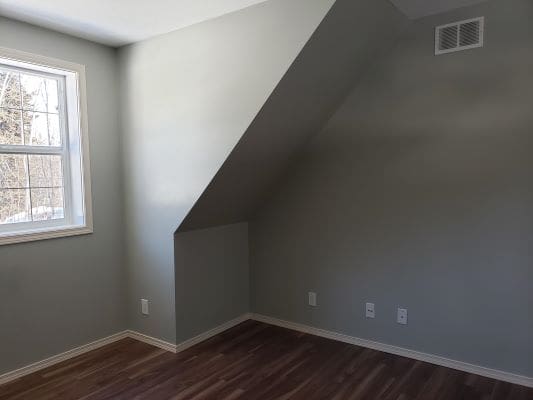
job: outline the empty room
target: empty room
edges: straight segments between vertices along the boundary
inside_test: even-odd
[[[0,400],[533,400],[533,0],[0,0]]]

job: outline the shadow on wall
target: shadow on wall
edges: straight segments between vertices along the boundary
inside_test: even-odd
[[[273,184],[279,179],[290,163],[305,146],[311,137],[319,132],[372,62],[380,55],[392,47],[399,34],[408,25],[408,19],[386,0],[337,0],[334,5],[273,92],[252,123],[178,229],[184,231],[246,221],[260,208]]]

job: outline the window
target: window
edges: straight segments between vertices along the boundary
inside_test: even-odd
[[[0,48],[0,244],[12,243],[88,233],[92,232],[86,113],[84,66]]]

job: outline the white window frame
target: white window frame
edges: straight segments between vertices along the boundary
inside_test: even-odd
[[[52,58],[0,47],[0,65],[27,73],[35,73],[55,79],[59,82],[60,106],[62,147],[0,145],[0,153],[23,154],[52,154],[63,155],[64,202],[64,218],[57,220],[17,223],[0,225],[0,245],[25,242],[93,233],[90,168],[86,91],[85,67],[82,65]]]

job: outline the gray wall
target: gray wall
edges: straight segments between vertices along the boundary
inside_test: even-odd
[[[250,310],[248,246],[248,223],[230,225],[181,233],[175,235],[176,281],[176,311],[177,315],[176,330],[178,343],[204,332],[242,315]]]
[[[309,140],[321,129],[346,97],[368,66],[377,56],[388,51],[396,41],[399,34],[410,21],[387,0],[337,0],[266,102],[254,120],[180,226],[180,231],[247,221],[252,214],[262,203],[270,187],[286,169],[291,159],[295,157]]]
[[[235,145],[332,4],[334,0],[272,0],[240,11],[121,49],[120,54],[121,95],[127,226],[126,230],[129,276],[128,310],[130,328],[149,335],[172,341],[176,339],[173,237],[174,232]],[[151,315],[143,318],[139,311],[139,298],[147,298],[151,303]]]
[[[276,187],[265,206],[250,223],[250,250],[252,311],[348,334],[533,377],[533,274],[532,270],[533,220],[533,53],[532,2],[528,0],[495,0],[483,5],[415,22],[388,56],[376,64]],[[486,15],[486,46],[482,49],[434,57],[434,25]],[[394,323],[398,305],[409,309],[409,326]],[[364,319],[364,301],[376,302],[376,320]],[[314,309],[307,306],[307,291],[317,291],[319,306]]]
[[[118,97],[115,51],[106,47],[6,19],[0,17],[0,46],[50,56],[82,64],[87,67],[87,83],[94,228],[95,234],[14,245],[0,246],[0,373],[5,372],[117,332],[126,328],[125,320],[123,244],[122,237],[122,206],[119,152]]]

